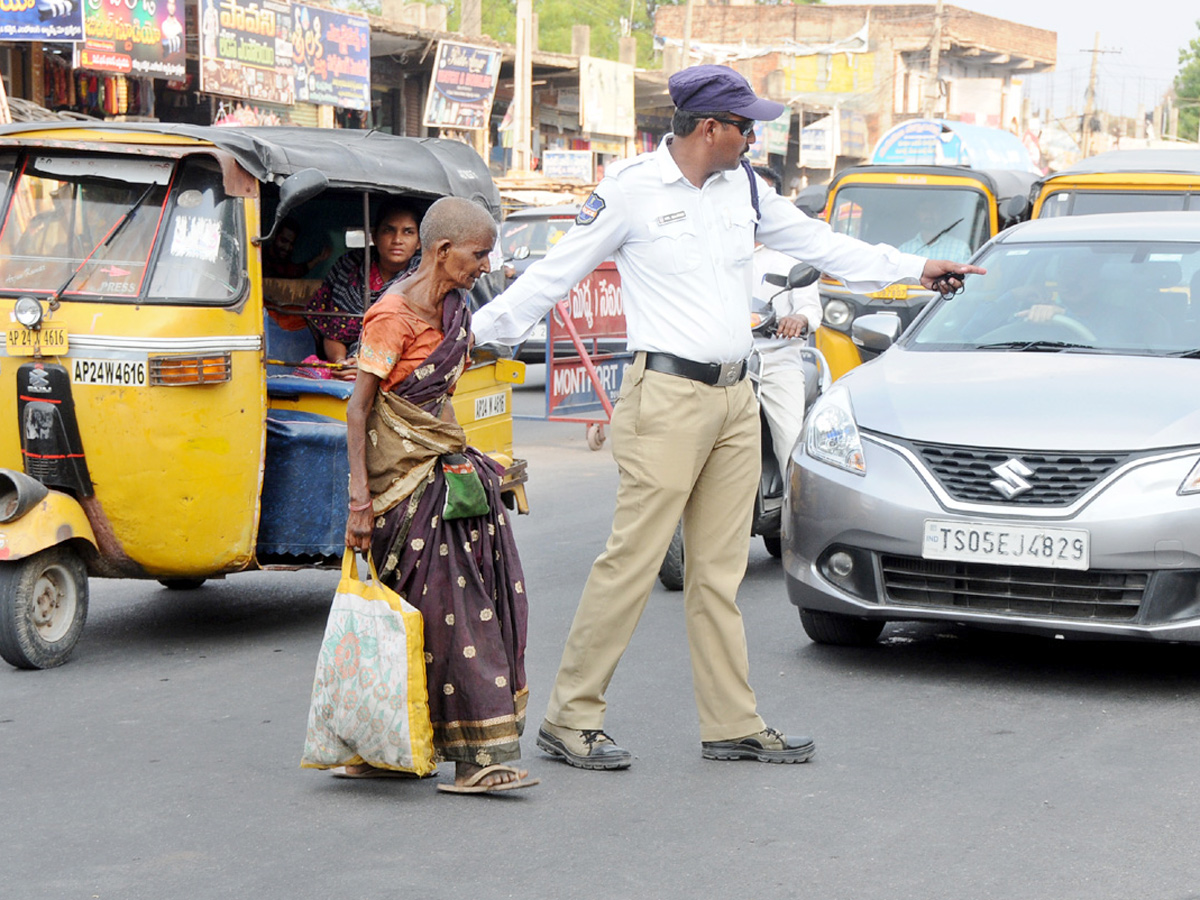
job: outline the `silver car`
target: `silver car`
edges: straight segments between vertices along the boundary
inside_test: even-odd
[[[1200,641],[1200,214],[1142,213],[1039,220],[1016,226],[993,239],[975,258],[989,274],[969,277],[961,295],[935,300],[900,338],[898,319],[881,313],[856,321],[854,338],[870,349],[887,349],[878,359],[850,371],[815,402],[790,463],[783,529],[783,559],[789,596],[814,642],[861,645],[875,640],[888,620],[937,620],[1064,636]]]

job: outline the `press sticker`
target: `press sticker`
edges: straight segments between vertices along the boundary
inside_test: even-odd
[[[594,191],[584,202],[575,220],[576,224],[583,226],[588,225],[595,221],[599,214],[605,207],[605,201],[597,194]]]
[[[220,243],[220,224],[217,220],[196,216],[179,216],[176,220],[170,251],[171,255],[176,257],[197,259],[212,263],[217,261]]]

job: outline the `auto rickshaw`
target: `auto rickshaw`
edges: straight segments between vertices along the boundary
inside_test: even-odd
[[[1030,171],[1011,169],[985,170],[956,165],[863,165],[844,169],[830,182],[823,214],[834,230],[872,243],[886,243],[923,256],[962,257],[955,260],[965,262],[975,250],[1005,227],[1023,219],[1028,209],[1028,192],[1037,175]],[[834,379],[878,353],[856,344],[851,337],[854,320],[869,313],[889,312],[897,314],[905,328],[933,295],[919,286],[897,284],[869,294],[857,294],[836,278],[824,277],[819,284],[824,318],[816,334],[816,344],[829,363]],[[936,221],[931,230],[935,243],[919,238],[921,208],[932,210]]]
[[[1032,218],[1099,213],[1182,210],[1200,211],[1200,149],[1149,149],[1117,150],[1099,154],[1041,179],[1032,188]]]
[[[317,345],[305,322],[305,300],[320,283],[317,268],[300,278],[263,278],[262,248],[285,219],[299,223],[312,240],[340,248],[368,240],[371,210],[391,195],[426,204],[447,194],[475,199],[499,219],[500,200],[483,161],[466,144],[358,131],[297,128],[221,128],[155,124],[30,123],[0,127],[0,304],[7,338],[0,370],[0,468],[0,656],[18,668],[44,668],[64,663],[81,635],[88,607],[88,576],[156,579],[168,588],[197,588],[207,579],[252,569],[340,566],[348,498],[344,411],[352,383],[302,375]],[[525,463],[512,455],[511,385],[524,379],[520,362],[494,360],[469,369],[458,385],[453,406],[470,442],[506,466],[505,503],[525,513]]]

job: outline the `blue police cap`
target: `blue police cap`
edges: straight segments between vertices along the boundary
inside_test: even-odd
[[[720,65],[696,65],[672,74],[668,82],[668,90],[673,103],[678,109],[689,112],[728,112],[759,121],[772,121],[783,113],[785,106],[777,102],[757,97],[748,81],[732,68]]]

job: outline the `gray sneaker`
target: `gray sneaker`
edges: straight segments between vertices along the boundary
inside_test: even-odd
[[[723,760],[751,759],[757,761],[779,763],[802,763],[807,761],[815,754],[815,742],[810,737],[789,737],[772,728],[767,728],[757,733],[733,740],[702,742],[702,755],[704,759]]]
[[[576,767],[595,770],[605,770],[629,768],[632,760],[630,752],[620,747],[603,731],[598,729],[576,730],[555,725],[544,720],[537,735],[537,746],[548,754]]]

